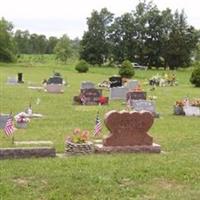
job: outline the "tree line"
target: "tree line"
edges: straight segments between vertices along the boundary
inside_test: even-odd
[[[200,36],[199,31],[192,26],[188,25],[184,11],[178,12],[177,9],[174,13],[168,8],[162,11],[161,12],[153,2],[140,1],[136,8],[131,13],[126,13],[121,16],[114,18],[114,15],[105,8],[104,8],[99,12],[94,10],[89,18],[87,18],[88,31],[85,32],[81,41],[80,57],[90,63],[95,64],[97,63],[101,65],[107,61],[120,63],[124,60],[129,60],[132,62],[137,62],[143,65],[161,67],[170,67],[171,69],[179,67],[184,67],[190,65],[192,57],[196,49]]]
[[[102,65],[106,63],[112,64],[121,63],[125,60],[136,62],[143,65],[161,67],[168,67],[173,68],[189,66],[193,57],[200,58],[200,49],[199,44],[200,32],[188,24],[186,18],[184,11],[177,11],[173,12],[168,8],[164,10],[160,11],[153,2],[146,2],[145,0],[139,2],[133,11],[125,13],[121,16],[115,17],[113,13],[104,8],[99,11],[94,10],[87,19],[88,30],[84,32],[83,36],[81,40],[77,39],[71,40],[66,34],[59,38],[52,36],[48,38],[45,35],[31,34],[27,31],[18,30],[13,33],[13,27],[12,23],[7,21],[3,18],[0,19],[0,61],[13,61],[17,54],[50,54],[55,53],[57,58],[65,63],[70,56],[76,56],[84,60],[93,65],[95,64]]]
[[[54,36],[50,36],[48,39],[45,35],[39,34],[35,34],[37,33],[30,34],[28,30],[23,31],[21,30],[17,30],[13,33],[13,23],[9,22],[3,18],[1,18],[0,21],[0,61],[7,62],[11,62],[15,60],[15,58],[21,54],[56,54],[56,58],[64,62],[71,56],[75,56],[78,57],[79,51],[79,45],[80,41],[79,38],[71,39],[65,34],[62,37],[58,38]]]

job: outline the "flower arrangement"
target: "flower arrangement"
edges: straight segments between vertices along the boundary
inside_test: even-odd
[[[181,107],[185,106],[185,104],[184,100],[177,100],[175,105],[179,107]]]
[[[75,128],[73,132],[73,135],[72,136],[67,138],[67,141],[80,144],[85,143],[88,141],[89,137],[89,132],[90,131],[86,130],[81,131],[80,128]]]
[[[195,99],[191,101],[191,106],[193,106],[200,107],[200,99]]]
[[[28,117],[23,114],[21,114],[17,116],[16,121],[18,123],[28,123],[30,120]]]

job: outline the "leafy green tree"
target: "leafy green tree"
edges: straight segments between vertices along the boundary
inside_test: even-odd
[[[14,39],[16,43],[17,51],[19,53],[23,53],[23,54],[27,53],[31,53],[30,50],[29,45],[30,47],[30,36],[29,31],[25,30],[26,31],[16,30],[15,34],[14,35]]]
[[[53,36],[49,37],[49,39],[47,41],[46,53],[48,54],[52,54],[54,51],[54,49],[58,41],[58,38]]]
[[[121,77],[128,78],[132,78],[130,77],[134,76],[135,72],[131,63],[129,60],[126,60],[122,62],[122,65],[119,70],[119,74]]]
[[[62,62],[66,63],[69,58],[72,54],[72,49],[70,40],[68,36],[67,35],[63,35],[59,40],[56,45],[54,51],[56,55],[56,59],[60,60]]]
[[[94,11],[92,12],[91,17],[87,19],[88,31],[84,33],[83,37],[80,43],[80,58],[86,60],[88,63],[93,64],[103,64],[105,60],[109,57],[109,43],[107,37],[108,39],[108,32],[109,26],[112,21],[113,17],[113,14],[109,12],[106,8],[103,8],[100,12]]]
[[[12,32],[13,26],[10,22],[7,21],[3,18],[1,18],[0,21],[0,61],[6,62],[10,62],[14,61],[15,57],[16,50],[14,41],[12,36]]]

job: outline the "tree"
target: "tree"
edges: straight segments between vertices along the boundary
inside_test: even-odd
[[[63,35],[59,40],[56,45],[54,51],[56,55],[56,59],[57,59],[65,63],[72,54],[72,49],[70,40],[68,36],[67,35]]]
[[[88,31],[84,33],[83,37],[80,43],[80,58],[86,60],[88,63],[93,64],[103,64],[105,60],[109,57],[109,51],[108,32],[109,26],[112,21],[113,17],[113,14],[109,12],[106,8],[103,8],[100,12],[94,11],[92,12],[91,17],[87,19]]]
[[[53,36],[49,37],[49,38],[47,42],[46,53],[48,54],[52,54],[54,51],[54,49],[58,41],[58,38]]]
[[[6,62],[10,62],[14,61],[15,57],[15,51],[16,53],[15,45],[13,40],[12,33],[13,25],[9,22],[7,21],[3,18],[1,18],[0,21],[0,61]]]
[[[14,35],[14,39],[16,43],[17,51],[19,53],[24,53],[22,54],[29,53],[30,53],[30,36],[29,31],[25,30],[26,31],[16,30],[15,34]]]

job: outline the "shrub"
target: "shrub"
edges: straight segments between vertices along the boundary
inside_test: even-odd
[[[124,78],[132,78],[130,77],[134,76],[135,72],[132,65],[130,61],[126,60],[122,63],[121,69],[120,67],[119,71],[119,75]]]
[[[89,64],[84,60],[80,60],[79,62],[75,67],[76,70],[80,73],[86,73],[89,69]]]
[[[190,78],[190,82],[196,86],[196,87],[200,87],[200,66],[199,66],[195,68],[192,73]]]

